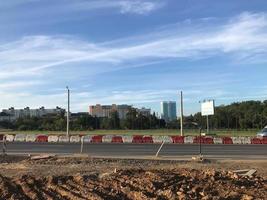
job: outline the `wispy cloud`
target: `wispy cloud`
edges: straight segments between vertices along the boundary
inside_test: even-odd
[[[241,62],[247,59],[251,62],[256,61],[266,62],[267,48],[267,16],[263,13],[256,14],[244,13],[224,24],[211,27],[210,26],[196,29],[191,32],[186,32],[177,34],[177,30],[163,31],[161,35],[160,33],[151,34],[149,38],[144,38],[140,44],[131,44],[127,43],[116,45],[116,43],[109,46],[101,44],[93,43],[66,36],[29,36],[15,42],[0,45],[0,62],[2,78],[8,74],[9,76],[16,75],[21,69],[30,73],[37,73],[41,70],[46,70],[50,68],[55,68],[73,63],[109,63],[109,70],[125,67],[126,62],[135,62],[135,64],[141,64],[148,61],[154,61],[172,58],[185,58],[191,60],[205,58],[223,54],[228,55],[235,61]],[[209,32],[205,32],[205,28],[209,28]]]
[[[163,6],[164,4],[159,2],[153,1],[143,1],[137,0],[139,1],[119,1],[120,11],[120,12],[124,14],[125,13],[144,14],[147,14]]]
[[[57,11],[61,13],[69,12],[94,10],[107,9],[113,9],[117,10],[120,14],[134,14],[143,15],[148,14],[158,9],[163,7],[165,5],[162,1],[156,0],[99,0],[74,0],[76,1],[70,0],[59,0],[55,2],[53,1],[47,1],[48,8],[52,4],[56,7],[58,7]],[[6,1],[0,2],[0,9],[8,8],[12,8],[23,5],[31,4],[37,6],[36,9],[42,12],[45,8],[43,2],[39,0],[14,0],[10,1]],[[52,13],[49,9],[46,11]],[[42,8],[38,7],[41,6]]]
[[[69,9],[88,10],[100,9],[104,9],[111,8],[119,10],[120,13],[125,14],[129,14],[127,13],[134,14],[139,14],[144,15],[142,14],[147,14],[160,8],[164,6],[164,3],[160,1],[154,0],[155,1],[147,0],[107,0],[89,1],[79,0],[74,3],[71,3],[72,7],[68,6]]]
[[[42,84],[42,82],[40,81],[12,81],[10,82],[0,83],[0,88],[2,92],[5,91],[10,92],[10,90],[14,90],[13,91],[18,89],[26,87],[29,88],[29,86],[36,86]]]

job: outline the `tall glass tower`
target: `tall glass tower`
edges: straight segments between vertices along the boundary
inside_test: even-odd
[[[176,102],[174,101],[164,101],[162,102],[161,103],[161,118],[165,120],[166,121],[172,121],[177,119]]]

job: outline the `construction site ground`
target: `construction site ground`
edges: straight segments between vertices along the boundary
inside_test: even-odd
[[[87,156],[57,156],[45,159],[32,160],[27,156],[8,156],[0,156],[0,199],[110,199],[133,199],[137,200],[154,199],[212,199],[210,200],[231,199],[267,199],[267,160],[208,160],[204,162],[200,162],[187,160],[178,160],[174,161],[168,160],[129,159],[95,158]],[[232,172],[241,169],[254,169],[258,171],[252,177],[242,176]]]

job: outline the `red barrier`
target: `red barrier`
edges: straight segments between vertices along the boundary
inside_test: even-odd
[[[143,139],[143,143],[154,143],[153,140],[152,136],[144,136]]]
[[[94,143],[102,143],[102,137],[104,136],[98,135],[96,136],[92,136],[91,142]]]
[[[4,135],[1,134],[0,137],[0,141],[2,141],[4,136]]]
[[[195,137],[194,138],[193,143],[195,144],[199,144],[200,143],[200,139],[201,139],[201,143],[204,144],[213,144],[213,140],[212,139],[212,143],[208,143],[210,142],[209,138],[206,138],[202,136],[201,137],[197,136]]]
[[[111,143],[112,142],[113,143],[123,143],[122,137],[120,136],[113,136],[112,139]]]
[[[46,135],[38,135],[36,139],[36,142],[48,142],[48,136]]]
[[[171,136],[173,143],[182,144],[184,144],[184,136]]]
[[[263,137],[262,140],[262,144],[267,144],[267,137]]]
[[[135,135],[134,137],[133,135],[132,143],[143,143],[143,136],[141,135]]]
[[[262,139],[258,138],[252,138],[251,140],[251,144],[262,144]]]
[[[223,144],[233,144],[233,142],[231,138],[229,137],[223,137]]]
[[[214,141],[212,137],[205,137],[205,144],[214,144]]]

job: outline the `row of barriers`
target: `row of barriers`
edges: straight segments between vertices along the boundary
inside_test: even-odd
[[[90,143],[159,143],[166,142],[164,143],[187,144],[199,144],[200,142],[203,144],[267,144],[267,137],[226,137],[196,136],[161,136],[139,135],[130,136],[124,135],[73,135],[69,137],[65,135],[46,135],[24,134],[17,134],[15,135],[9,134],[7,135],[0,135],[0,142],[5,136],[5,140],[9,142],[55,142],[53,143],[62,142],[68,142],[77,143],[81,142]]]

